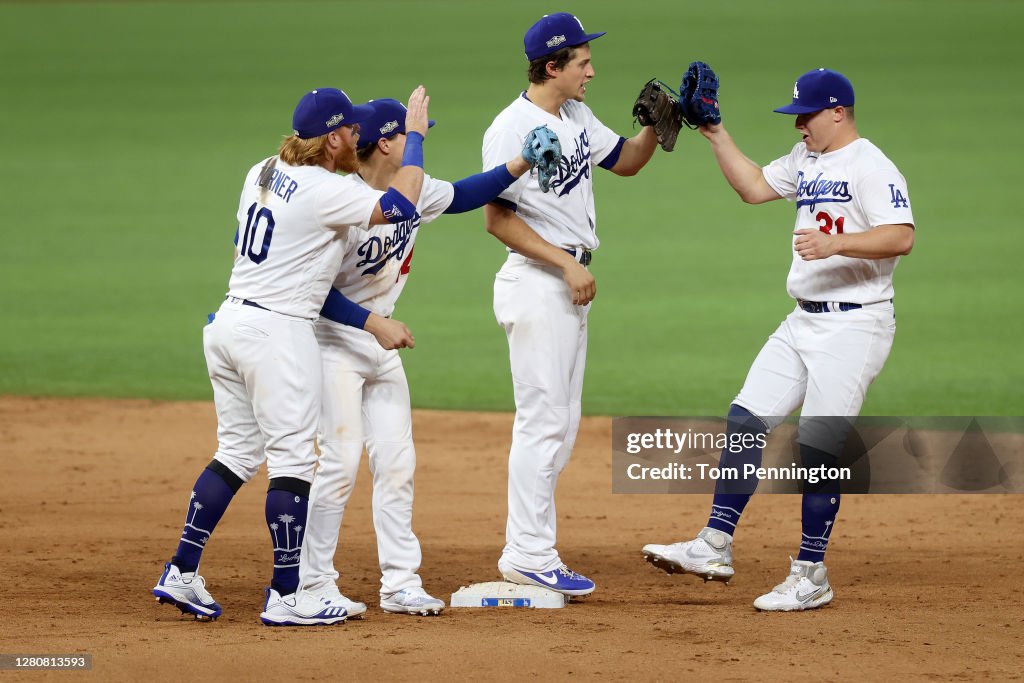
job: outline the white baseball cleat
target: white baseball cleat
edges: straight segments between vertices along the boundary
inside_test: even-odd
[[[648,562],[670,574],[679,572],[697,575],[706,581],[713,580],[727,582],[736,574],[732,564],[732,538],[728,534],[705,526],[694,540],[666,545],[651,544],[644,546],[642,552]]]
[[[770,592],[757,598],[752,605],[757,609],[764,611],[799,611],[821,607],[830,603],[834,595],[828,580],[827,569],[823,562],[812,563],[807,561],[795,561],[791,559],[790,575]]]
[[[344,622],[348,616],[345,607],[340,604],[335,604],[328,598],[321,596],[315,596],[305,592],[294,593],[283,597],[274,588],[267,588],[265,607],[260,616],[262,622],[267,625],[276,626],[330,625]]]
[[[342,594],[336,585],[332,584],[327,589],[322,597],[326,598],[330,604],[343,606],[347,610],[349,620],[354,619],[362,619],[362,615],[367,611],[367,604],[351,600]]]
[[[441,600],[433,597],[427,593],[420,586],[401,590],[389,596],[381,598],[380,605],[383,610],[390,613],[401,613],[425,616],[437,616],[445,609],[445,603]]]
[[[184,614],[192,614],[197,621],[214,621],[222,614],[222,609],[205,588],[205,581],[203,577],[194,572],[182,573],[176,565],[166,562],[164,571],[152,592],[159,603],[175,605]]]

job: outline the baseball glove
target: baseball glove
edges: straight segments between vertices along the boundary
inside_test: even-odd
[[[560,143],[556,134],[546,126],[539,126],[530,131],[525,140],[522,151],[522,156],[537,172],[539,186],[544,193],[548,192],[553,178],[557,175],[562,156]]]
[[[719,79],[707,62],[693,61],[682,78],[680,89],[679,106],[684,123],[692,129],[704,125],[721,123],[721,118],[718,100]]]
[[[678,134],[681,128],[681,114],[675,94],[668,86],[655,79],[651,79],[644,86],[634,104],[632,113],[636,120],[643,126],[652,126],[656,132],[658,142],[664,151],[669,152],[673,151]]]

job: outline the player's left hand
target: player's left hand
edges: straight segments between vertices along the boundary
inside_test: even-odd
[[[418,132],[421,136],[426,137],[429,126],[428,108],[430,99],[426,92],[425,86],[419,85],[410,95],[408,102],[405,125],[406,125],[406,132]]]
[[[793,232],[797,237],[794,243],[794,250],[805,261],[825,259],[837,254],[839,250],[838,240],[832,235],[827,234],[817,229],[800,229]]]

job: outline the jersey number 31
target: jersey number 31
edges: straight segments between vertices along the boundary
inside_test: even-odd
[[[253,203],[249,208],[247,221],[240,247],[240,254],[245,255],[255,263],[259,264],[266,260],[269,250],[275,225],[275,220],[270,209],[262,206],[257,212],[257,203]],[[257,243],[256,236],[260,232],[261,222],[266,223],[260,250],[256,252],[254,248]]]

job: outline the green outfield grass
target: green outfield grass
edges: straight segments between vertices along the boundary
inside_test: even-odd
[[[479,170],[481,136],[493,117],[525,86],[521,36],[548,2],[378,1],[370,2],[0,3],[3,221],[0,254],[0,393],[201,399],[211,397],[201,349],[201,328],[226,291],[238,194],[244,172],[289,133],[291,110],[302,91],[324,85],[343,87],[357,100],[406,94],[421,81],[431,92],[431,115],[440,122],[427,140],[427,171],[452,180]],[[638,5],[621,2],[566,2],[591,31],[609,31],[592,47],[597,74],[586,100],[605,124],[631,135],[630,105],[643,82],[655,74],[673,85],[691,59],[707,59],[722,77],[721,105],[730,131],[750,157],[764,163],[787,152],[796,140],[791,119],[770,112],[788,100],[796,75],[823,64],[847,73],[857,89],[859,129],[893,159],[907,177],[919,230],[914,251],[895,274],[899,328],[895,348],[865,407],[867,415],[1014,415],[1022,412],[1022,239],[1013,196],[1021,186],[1021,90],[1023,4],[1002,1],[817,3],[741,1],[699,4],[665,0]],[[784,202],[755,207],[743,205],[722,179],[703,138],[686,130],[674,154],[659,154],[638,177],[597,173],[600,248],[592,265],[600,289],[592,314],[584,409],[591,414],[719,414],[725,411],[763,341],[792,306],[785,290],[793,207]],[[505,254],[477,213],[444,218],[422,229],[409,284],[396,312],[416,333],[417,349],[404,353],[415,405],[435,408],[512,409],[506,345],[491,311],[492,282]]]

